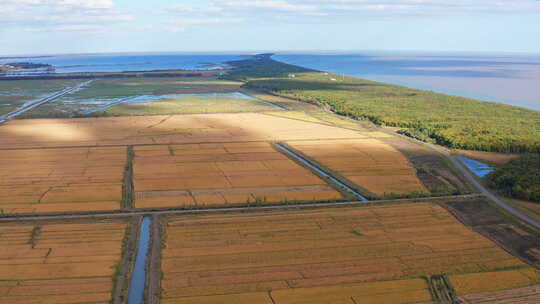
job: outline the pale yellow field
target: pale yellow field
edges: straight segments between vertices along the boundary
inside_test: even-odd
[[[510,267],[520,267],[531,279],[529,283],[540,282],[539,273],[498,247],[492,242],[461,224],[443,208],[429,203],[328,210],[274,212],[270,214],[199,216],[195,218],[172,218],[167,222],[165,246],[162,252],[162,303],[256,303],[271,303],[270,296],[276,304],[299,303],[350,303],[351,297],[358,303],[414,303],[432,301],[427,281],[418,277],[447,273],[481,275],[486,271],[496,271]],[[499,287],[513,288],[517,284],[500,279]],[[464,280],[458,275],[452,277],[452,283]]]
[[[305,139],[348,138],[365,138],[355,131],[257,113],[242,113],[240,114],[207,114],[127,117],[68,119],[34,119],[9,121],[0,128],[0,149],[28,147],[38,148],[43,147],[89,146],[185,143],[218,142],[270,141]]]
[[[115,147],[101,148],[88,148],[41,149],[29,150],[0,150],[0,213],[6,214],[82,211],[115,210],[120,209],[124,168],[126,161],[126,147],[119,148]]]
[[[287,142],[291,147],[312,158],[331,170],[339,174],[351,182],[372,193],[379,195],[402,195],[414,192],[428,192],[416,175],[416,170],[404,155],[391,146],[376,139],[362,139],[360,140],[339,140],[317,141],[301,141]]]
[[[199,144],[135,147],[134,171],[135,205],[138,208],[178,207],[194,205],[202,206],[240,204],[248,202],[274,202],[300,200],[319,200],[338,199],[342,196],[323,181],[276,150],[268,143],[227,143],[225,144]]]
[[[12,304],[47,303],[109,303],[112,297],[113,277],[121,257],[122,241],[124,237],[126,226],[125,222],[104,222],[88,224],[4,224],[0,226],[0,302]]]

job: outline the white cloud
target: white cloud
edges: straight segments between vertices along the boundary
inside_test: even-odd
[[[326,22],[346,23],[362,18],[389,18],[403,16],[421,16],[464,15],[473,13],[478,14],[504,14],[536,11],[540,13],[540,1],[534,0],[515,0],[511,1],[493,0],[456,0],[452,1],[444,0],[214,0],[202,1],[198,4],[174,5],[163,11],[173,19],[181,17],[190,18],[212,18],[223,23],[233,19],[240,19],[252,23],[272,23],[277,21],[295,23],[312,23],[321,22],[321,17]],[[207,22],[217,24],[218,22]]]
[[[4,14],[0,21],[0,26],[6,27],[11,26],[26,31],[94,31],[106,28],[112,23],[118,23],[130,21],[134,19],[134,15],[123,13],[116,9],[114,0],[0,0],[0,9]]]
[[[253,0],[251,1],[226,1],[219,4],[226,8],[241,9],[252,9],[250,8],[259,9],[265,9],[296,12],[317,10],[317,5],[312,5],[292,3],[294,1],[275,0]]]

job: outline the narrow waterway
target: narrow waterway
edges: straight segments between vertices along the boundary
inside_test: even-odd
[[[151,230],[150,232],[151,222],[152,222],[150,217],[144,217],[140,228],[139,237],[139,242],[134,266],[131,278],[128,300],[128,304],[144,304],[144,294],[146,283],[146,268],[149,249]]]
[[[368,201],[368,199],[363,196],[359,193],[353,189],[337,179],[330,174],[319,168],[304,158],[288,148],[282,144],[276,143],[275,145],[281,150],[285,153],[293,157],[302,163],[306,165],[314,171],[328,179],[356,197],[361,201]]]

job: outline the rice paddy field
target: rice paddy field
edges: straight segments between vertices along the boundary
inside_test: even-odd
[[[373,132],[362,132],[333,125],[280,116],[272,114],[250,113],[162,115],[65,119],[29,119],[9,121],[0,128],[0,161],[5,169],[0,174],[0,189],[6,190],[0,194],[0,209],[5,214],[104,211],[118,210],[133,207],[124,190],[133,189],[132,197],[136,208],[212,206],[253,203],[287,203],[295,201],[328,201],[352,199],[341,194],[326,182],[273,147],[273,142],[285,142],[353,187],[375,198],[387,195],[403,196],[429,192],[417,175],[415,168],[404,155]],[[133,174],[126,172],[126,166],[132,166]]]
[[[534,303],[540,296],[540,272],[531,266],[540,263],[540,234],[506,216],[482,199],[388,203],[369,202],[356,208],[300,209],[228,213],[152,216],[151,232],[143,230],[131,211],[208,208],[354,200],[348,193],[276,148],[275,143],[281,143],[370,199],[470,193],[465,182],[431,151],[358,122],[323,111],[315,105],[242,87],[241,82],[202,78],[138,78],[97,79],[88,86],[29,112],[22,118],[41,117],[48,118],[11,120],[0,126],[0,215],[7,223],[0,223],[0,303],[126,303],[127,281],[136,267],[135,259],[143,242],[149,249],[149,264],[142,264],[149,288],[157,281],[161,284],[153,296],[161,297],[160,303],[205,304],[239,303],[252,304],[310,304],[443,303],[437,281],[449,285],[443,288],[467,303]],[[79,83],[72,80],[0,82],[0,114],[16,104]],[[96,216],[94,212],[121,211],[126,220],[98,219],[76,221],[69,216]],[[35,221],[17,216],[62,214],[61,221]]]
[[[278,212],[269,214],[223,215],[191,217],[171,217],[166,222],[164,245],[162,253],[162,303],[406,303],[424,303],[433,301],[428,282],[425,277],[438,274],[448,274],[457,291],[462,294],[529,286],[540,282],[540,273],[500,248],[496,244],[463,225],[439,205],[428,203],[405,204],[346,209]],[[496,284],[490,285],[491,276]]]
[[[215,97],[188,97],[178,96],[166,97],[162,100],[145,102],[131,102],[119,104],[105,110],[92,113],[93,116],[108,116],[143,115],[185,114],[212,113],[245,112],[259,112],[275,110],[281,110],[280,108],[264,103],[260,101],[247,98],[239,94],[234,94],[229,97],[227,95]]]
[[[46,213],[119,210],[121,208],[124,167],[126,162],[126,148],[118,147],[97,147],[89,148],[36,149],[32,150],[0,150],[0,214]]]
[[[244,89],[241,82],[221,80],[205,77],[183,77],[151,78],[141,77],[137,78],[97,79],[84,88],[43,105],[36,109],[22,115],[21,118],[59,118],[145,115],[180,114],[243,112],[280,111],[286,108],[315,111],[318,107],[297,101],[273,96],[266,93]],[[15,97],[5,96],[6,102]],[[0,91],[0,102],[2,96]]]
[[[29,119],[9,121],[0,128],[0,149],[57,147],[138,145],[149,144],[213,143],[234,142],[265,141],[275,141],[358,138],[366,138],[361,133],[346,129],[256,113],[167,115],[124,117],[96,118],[58,119]]]
[[[43,97],[72,86],[78,85],[81,81],[77,80],[17,80],[15,81],[0,81],[0,115],[6,114],[21,106],[26,102]]]
[[[324,181],[276,150],[270,143],[253,142],[250,143],[200,144],[141,146],[134,148],[134,173],[135,207],[140,208],[204,206],[293,201],[316,201],[342,199],[342,195]]]
[[[0,224],[0,302],[8,304],[26,304],[111,303],[116,269],[122,255],[122,244],[127,226],[126,222],[114,221],[103,221],[96,223],[36,223]]]
[[[427,193],[426,189],[416,175],[416,170],[404,155],[390,145],[376,139],[349,140],[307,141],[287,142],[289,146],[305,155],[313,160],[344,178],[354,185],[356,185],[369,194],[377,196],[396,196],[414,193]]]

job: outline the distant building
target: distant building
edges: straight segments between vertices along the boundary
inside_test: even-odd
[[[297,76],[294,74],[288,74],[288,77],[290,78],[294,78]]]

